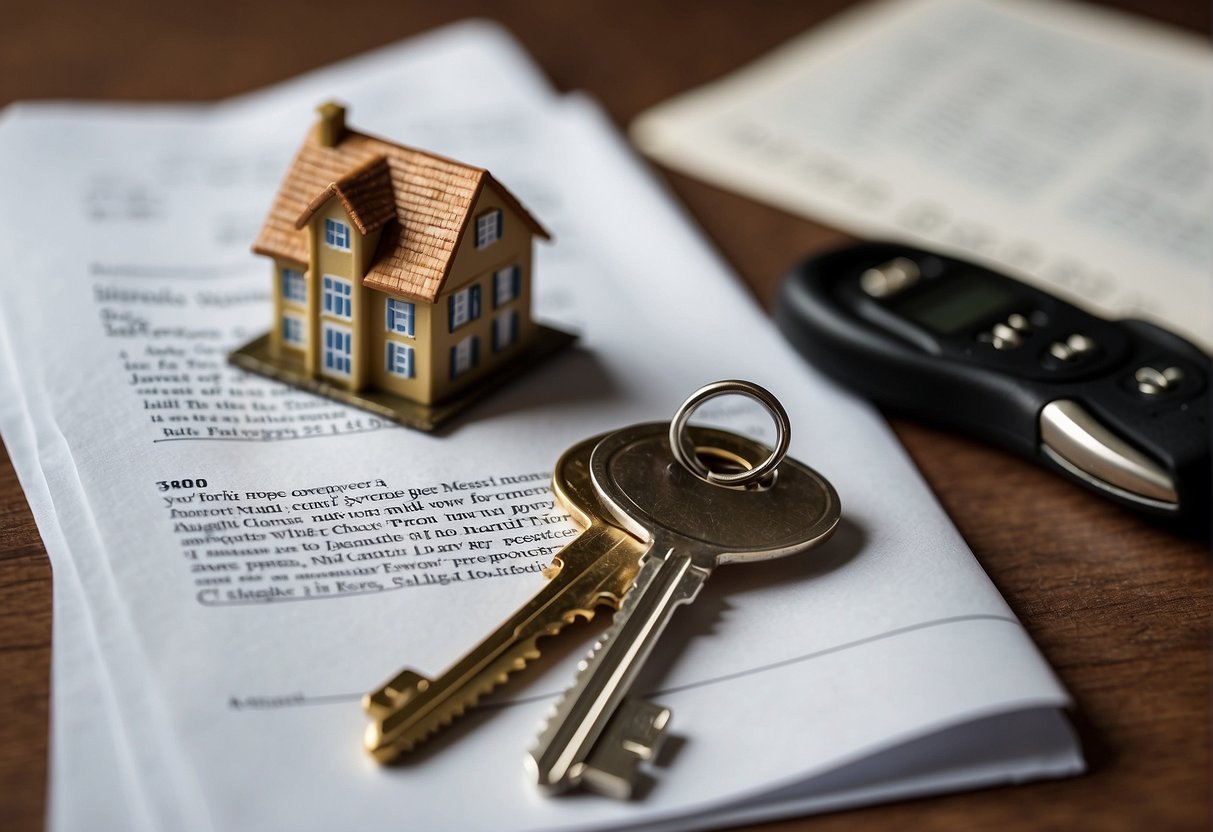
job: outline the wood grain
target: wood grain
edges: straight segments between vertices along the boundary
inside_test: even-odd
[[[763,826],[763,830],[1040,830],[1204,830],[1210,827],[1209,553],[1203,544],[1177,538],[1006,453],[897,420],[893,426],[935,494],[1078,702],[1076,719],[1092,769],[1086,777],[921,800]],[[502,5],[488,0],[297,2],[175,4],[73,1],[11,4],[0,28],[0,104],[31,98],[209,100],[244,92],[469,15],[494,17],[513,30],[558,87],[592,92],[621,127],[647,106],[729,72],[848,4],[842,0],[761,3],[520,0]],[[39,537],[6,454],[0,458],[0,723],[0,829],[37,829],[42,825],[46,776],[51,604],[50,570]],[[760,300],[769,302],[778,276],[798,257],[846,236],[679,175],[661,175]],[[1208,3],[1121,0],[1111,4],[1171,24],[1208,32]]]

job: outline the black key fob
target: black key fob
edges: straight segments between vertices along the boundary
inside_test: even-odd
[[[1048,293],[976,264],[898,244],[868,243],[833,251],[800,263],[783,279],[774,316],[785,336],[814,365],[844,385],[892,411],[979,436],[1030,457],[1116,502],[1207,532],[1210,504],[1209,356],[1188,341],[1153,324],[1134,320],[1109,321],[1092,315]]]

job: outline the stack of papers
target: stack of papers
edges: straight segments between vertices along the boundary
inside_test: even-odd
[[[230,102],[207,106],[17,105],[0,116],[0,170],[13,195],[1,208],[0,428],[54,565],[51,829],[350,829],[407,825],[420,829],[660,829],[714,827],[914,795],[1080,772],[1083,762],[1063,711],[1070,700],[876,413],[816,375],[786,348],[747,293],[651,179],[591,101],[557,96],[509,37],[489,24],[469,23]],[[641,801],[547,798],[527,780],[522,759],[552,701],[569,683],[594,627],[572,628],[494,698],[400,767],[381,768],[363,751],[360,697],[405,666],[437,674],[535,591],[559,539],[522,545],[518,529],[572,530],[544,487],[557,456],[579,439],[634,422],[668,418],[685,395],[710,380],[747,377],[775,391],[792,415],[792,454],[827,475],[842,496],[843,526],[829,545],[798,559],[723,568],[697,603],[676,615],[639,693],[673,709],[672,734],[685,738]],[[537,317],[580,333],[579,347],[486,401],[445,435],[420,434],[230,368],[225,354],[270,325],[270,269],[247,249],[317,103],[343,99],[357,128],[489,168],[555,235],[536,255]],[[769,441],[773,429],[751,411],[722,405],[705,414],[718,423]],[[471,490],[503,510],[504,520],[470,522],[456,506]]]

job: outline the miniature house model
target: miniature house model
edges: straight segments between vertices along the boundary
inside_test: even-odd
[[[549,235],[509,191],[484,170],[347,129],[344,108],[331,102],[319,108],[320,118],[295,156],[252,248],[273,261],[273,318],[271,333],[232,354],[233,363],[371,410],[414,427],[431,428],[494,383],[508,365],[515,373],[570,342],[572,337],[535,324],[530,315],[533,237]]]

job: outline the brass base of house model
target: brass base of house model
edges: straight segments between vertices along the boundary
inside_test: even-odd
[[[233,351],[228,360],[237,367],[365,410],[383,418],[408,427],[429,432],[437,429],[478,401],[524,374],[544,361],[572,345],[577,336],[556,329],[537,324],[535,335],[520,350],[518,355],[472,386],[450,398],[431,405],[424,405],[400,396],[378,390],[354,392],[308,374],[301,359],[273,355],[270,346],[270,334],[266,334]]]

